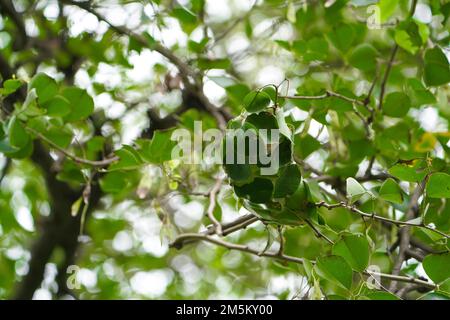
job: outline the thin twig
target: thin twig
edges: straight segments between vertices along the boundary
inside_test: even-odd
[[[287,262],[291,262],[299,264],[303,264],[305,259],[284,254],[279,255],[279,252],[265,252],[261,253],[260,251],[253,249],[246,245],[236,244],[225,241],[221,239],[203,234],[195,233],[187,233],[179,236],[175,242],[184,242],[190,240],[204,241],[218,245],[227,248],[227,249],[240,251],[259,256],[267,257]],[[369,271],[364,271],[363,274],[370,276],[377,276],[381,278],[393,280],[408,283],[412,283],[420,285],[428,289],[434,290],[437,286],[434,284],[426,281],[411,277],[394,275],[388,274]],[[315,261],[311,261],[312,264],[315,264]],[[175,246],[172,243],[171,246]]]
[[[396,220],[388,218],[374,214],[367,213],[360,210],[355,207],[355,206],[342,202],[334,204],[328,204],[323,201],[314,204],[318,207],[324,207],[330,210],[334,208],[340,207],[345,208],[354,213],[356,213],[364,217],[370,218],[372,219],[381,221],[399,226],[406,226],[417,227],[429,230],[438,234],[446,238],[450,238],[450,235],[448,235],[443,232],[423,224],[419,224],[407,221]]]
[[[225,241],[221,239],[206,235],[197,233],[188,233],[180,235],[175,242],[183,242],[187,240],[193,240],[204,241],[212,243],[229,249],[241,251],[245,252],[259,256],[268,257],[295,263],[303,264],[303,259],[301,258],[290,256],[283,254],[280,255],[279,252],[261,252],[255,249],[253,249],[245,245],[236,244]]]
[[[208,45],[208,50],[210,50],[214,47],[223,39],[240,23],[244,20],[248,18],[253,10],[256,8],[258,1],[256,0],[247,12],[233,21],[231,25],[215,38],[213,43],[209,46]]]
[[[365,271],[364,274],[371,276],[378,276],[385,279],[393,280],[401,282],[410,283],[412,283],[420,285],[423,287],[433,290],[437,288],[437,285],[434,284],[423,280],[411,277],[394,275],[390,274],[381,273],[370,271]]]
[[[227,113],[224,109],[220,109],[212,104],[203,92],[200,74],[193,69],[185,62],[176,55],[168,48],[156,41],[151,42],[146,38],[139,34],[137,34],[123,26],[117,26],[113,24],[102,15],[91,7],[90,3],[86,2],[78,2],[71,0],[59,0],[65,3],[76,6],[94,15],[100,21],[102,21],[109,25],[112,30],[121,35],[124,35],[134,39],[143,46],[159,53],[166,58],[177,67],[184,84],[203,104],[207,112],[209,112],[215,119],[220,129],[225,130],[226,128],[227,120],[223,113]]]
[[[12,163],[12,160],[10,158],[6,158],[4,166],[3,165],[2,171],[0,175],[0,185],[1,183],[7,174]]]
[[[406,226],[406,227],[399,231],[399,252],[392,271],[393,274],[396,275],[400,274],[401,267],[406,257],[409,248],[411,235],[410,232],[410,226]],[[418,207],[418,202],[421,195],[424,189],[428,176],[426,176],[422,182],[416,187],[411,197],[405,217],[409,220],[414,218],[416,212]],[[393,281],[390,286],[390,291],[395,291],[397,287],[397,282]]]
[[[332,240],[322,233],[319,229],[315,227],[311,221],[308,220],[310,219],[304,219],[304,220],[307,224],[313,230],[316,235],[317,238],[322,238],[328,242],[328,243],[332,245],[335,243]]]
[[[399,49],[399,47],[397,43],[393,46],[392,52],[390,58],[387,65],[381,85],[380,93],[379,98],[379,102],[378,109],[381,110],[383,105],[383,101],[385,93],[385,89],[394,61],[396,55]],[[413,17],[417,3],[417,0],[413,0],[409,11],[409,17]]]
[[[222,236],[225,236],[240,230],[244,230],[248,226],[254,223],[260,219],[252,214],[248,214],[242,216],[231,222],[221,224]],[[180,249],[185,245],[189,244],[193,242],[192,240],[185,240],[181,238],[176,240],[172,242],[172,246],[178,249]],[[215,225],[211,225],[206,231],[199,233],[205,235],[215,235]]]
[[[369,163],[364,175],[364,177],[370,177],[371,175],[373,165],[375,160],[375,156],[372,156],[369,161]]]
[[[72,154],[63,148],[62,148],[46,137],[42,134],[35,130],[29,127],[26,127],[26,130],[35,135],[39,139],[44,141],[49,144],[54,148],[56,149],[75,162],[80,164],[84,164],[96,167],[105,167],[109,165],[114,162],[119,160],[119,157],[115,156],[113,157],[95,161],[96,160],[91,160],[82,158]]]
[[[379,98],[379,102],[378,109],[381,110],[383,105],[383,101],[385,93],[385,89],[393,64],[396,54],[399,48],[400,47],[396,44],[395,44],[392,51],[390,58],[388,62],[381,85],[380,93]]]
[[[331,97],[335,97],[342,100],[352,103],[360,105],[364,105],[364,102],[360,100],[348,97],[344,95],[331,91],[328,90],[323,94],[315,96],[302,96],[298,95],[290,96],[279,96],[279,98],[289,99],[306,100],[318,100],[325,99]]]
[[[209,193],[209,198],[210,200],[209,205],[207,211],[207,215],[212,223],[213,223],[215,229],[215,233],[219,235],[222,235],[222,228],[220,223],[216,218],[214,215],[214,210],[216,206],[216,197],[222,185],[223,179],[221,178],[217,178],[215,184]]]
[[[284,252],[285,243],[283,235],[283,226],[279,225],[278,224],[277,229],[279,237],[279,246],[278,255],[282,256]]]

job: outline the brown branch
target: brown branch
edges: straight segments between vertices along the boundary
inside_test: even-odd
[[[411,245],[419,249],[428,254],[429,253],[437,254],[446,252],[447,251],[442,252],[435,250],[431,247],[421,242],[415,238],[413,237],[411,237],[410,242]]]
[[[217,178],[215,184],[209,193],[209,200],[210,198],[209,205],[207,211],[207,215],[210,220],[213,224],[215,233],[219,235],[222,235],[222,228],[220,222],[215,218],[214,214],[214,210],[216,206],[216,197],[222,185],[223,179],[221,178]]]
[[[246,245],[236,244],[225,241],[208,235],[196,233],[186,233],[178,237],[179,241],[183,242],[188,241],[203,241],[218,245],[231,250],[235,250],[259,256],[271,258],[282,261],[300,264],[304,264],[304,260],[305,259],[288,255],[278,252],[261,252]],[[370,276],[377,276],[386,279],[410,283],[417,284],[424,288],[434,290],[437,286],[429,282],[411,277],[401,276],[382,273],[368,271],[364,271],[363,274]],[[311,261],[312,264],[315,264],[315,261]]]
[[[21,14],[17,12],[14,6],[13,1],[9,0],[0,0],[0,13],[1,13],[9,17],[16,27],[18,32],[14,38],[14,49],[17,49],[25,47],[28,38],[26,32],[25,25]]]
[[[388,80],[394,61],[394,60],[399,49],[399,47],[397,43],[394,46],[385,71],[381,85],[380,93],[379,98],[379,103],[378,108],[381,112],[382,109],[384,96],[385,95],[385,91]],[[417,0],[412,0],[411,6],[409,12],[409,17],[413,17],[417,3]]]
[[[379,180],[381,180],[382,181],[392,177],[389,174],[385,173],[381,173],[379,174],[372,174],[366,175],[366,174],[360,177],[356,177],[355,179],[359,182],[363,182]],[[336,181],[339,180],[339,177],[332,176],[326,175],[320,175],[316,177],[313,179],[320,182],[324,182],[332,185],[336,184]]]
[[[289,99],[306,100],[320,100],[325,99],[331,97],[335,97],[344,101],[360,105],[364,105],[364,102],[360,100],[348,97],[344,95],[331,91],[327,90],[324,94],[315,96],[302,96],[298,95],[290,96],[279,96],[279,98]]]
[[[114,162],[119,160],[119,157],[115,156],[113,157],[100,160],[91,160],[82,158],[72,154],[63,148],[62,148],[46,137],[42,134],[35,130],[29,127],[26,127],[26,130],[33,134],[40,139],[44,141],[63,154],[75,162],[81,164],[89,165],[95,167],[105,167],[109,165]]]
[[[214,106],[205,95],[202,88],[202,82],[198,72],[194,70],[186,63],[177,56],[168,48],[157,42],[150,43],[146,38],[122,26],[116,26],[109,21],[102,15],[91,7],[90,2],[77,2],[70,0],[60,0],[61,2],[76,6],[96,16],[98,20],[102,21],[109,25],[111,29],[121,35],[125,35],[134,39],[143,46],[151,50],[158,52],[176,66],[180,73],[180,75],[187,90],[197,98],[202,104],[203,108],[213,116],[216,120],[220,129],[225,130],[227,121],[232,117],[225,109]]]
[[[364,175],[364,177],[370,177],[372,174],[372,168],[375,160],[375,156],[372,156],[369,161],[369,163]]]
[[[385,90],[386,86],[395,57],[399,48],[400,47],[396,44],[395,44],[392,51],[390,58],[388,62],[381,85],[380,93],[379,97],[379,101],[378,110],[382,110],[384,96],[385,94]]]
[[[304,220],[307,224],[313,231],[318,239],[323,239],[327,242],[332,245],[334,244],[334,242],[320,231],[309,219],[304,219]]]
[[[79,228],[81,216],[74,217],[70,215],[72,203],[81,196],[82,191],[73,188],[68,184],[57,179],[57,173],[54,169],[54,162],[47,150],[42,144],[40,140],[35,140],[31,159],[41,171],[45,181],[50,205],[50,215],[41,222],[39,236],[34,242],[30,251],[29,271],[17,285],[13,299],[31,299],[36,289],[40,287],[44,274],[45,267],[57,247],[61,247],[64,251],[64,261],[58,265],[57,281],[58,285],[58,294],[66,292],[67,266],[74,263],[78,242]],[[7,97],[5,107],[11,108],[17,102],[25,100],[26,90],[19,90]],[[0,70],[3,80],[9,79],[15,71],[11,68],[7,60],[0,55]],[[97,204],[100,198],[99,187],[97,183],[92,189],[90,196],[90,203],[93,209]],[[68,79],[72,79],[77,69],[72,67],[69,72],[64,72]],[[42,46],[38,46],[37,50],[43,50]],[[38,65],[42,60],[35,60]],[[98,161],[90,164],[99,165]],[[86,212],[89,214],[91,209]]]
[[[52,253],[62,238],[63,237],[69,237],[72,229],[78,231],[78,219],[72,218],[70,214],[71,204],[78,198],[79,194],[65,183],[60,181],[56,177],[56,172],[51,170],[53,162],[47,151],[37,140],[34,145],[34,151],[32,157],[33,162],[36,163],[41,170],[46,182],[47,189],[49,193],[49,200],[51,208],[51,214],[43,223],[39,238],[33,244],[31,251],[31,258],[29,262],[29,271],[18,285],[14,297],[16,299],[31,299],[36,289],[40,286],[43,279],[45,266],[51,257]]]
[[[187,233],[181,235],[177,238],[179,242],[184,242],[188,240],[205,241],[230,249],[250,253],[259,256],[275,258],[275,259],[303,264],[303,259],[301,258],[290,256],[283,254],[279,254],[279,252],[261,252],[258,250],[250,248],[249,246],[231,243],[208,235],[197,233]]]
[[[351,212],[359,214],[360,216],[380,221],[398,226],[407,227],[416,227],[426,229],[436,233],[443,237],[449,239],[450,235],[446,234],[443,232],[423,224],[419,224],[412,222],[392,219],[374,214],[367,213],[360,210],[355,207],[355,206],[342,202],[335,204],[328,204],[322,201],[314,204],[318,207],[324,207],[330,210],[334,208],[342,207],[347,209]]]
[[[245,229],[248,226],[259,220],[259,218],[252,214],[248,214],[243,216],[242,216],[231,222],[227,223],[221,224],[222,236],[228,235],[237,231]],[[195,242],[190,239],[186,239],[182,237],[177,237],[169,246],[177,249],[181,249],[185,245]],[[204,235],[215,235],[215,226],[211,226],[205,231],[199,234]]]
[[[223,39],[238,25],[243,21],[249,17],[252,12],[257,6],[258,1],[254,1],[253,5],[251,7],[246,13],[241,16],[237,18],[219,35],[214,39],[214,42],[206,49],[210,50],[215,46]]]
[[[396,275],[400,274],[401,267],[406,257],[407,251],[409,249],[410,241],[410,226],[407,226],[400,230],[399,240],[399,252],[392,271],[393,274]],[[409,204],[405,217],[408,221],[414,218],[418,209],[418,201],[423,192],[426,183],[427,177],[417,186],[412,195]],[[390,290],[395,291],[398,284],[394,281],[390,285]]]

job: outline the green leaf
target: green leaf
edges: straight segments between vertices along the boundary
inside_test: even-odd
[[[275,182],[274,190],[273,194],[273,198],[283,198],[294,193],[298,188],[301,181],[301,176],[300,171],[296,164],[291,164],[281,168],[278,179]]]
[[[350,2],[349,3],[357,7],[371,5],[369,4],[374,4],[378,2],[378,0],[350,0]]]
[[[71,112],[64,117],[65,120],[70,122],[75,121],[82,120],[86,118],[93,112],[94,108],[94,103],[92,97],[83,89],[75,87],[68,87],[62,91],[62,96],[70,103]]]
[[[405,164],[397,164],[392,167],[388,169],[388,173],[402,181],[416,182],[420,181],[425,177],[426,173],[416,167]]]
[[[408,112],[411,106],[411,102],[408,96],[401,92],[393,92],[388,94],[383,105],[383,111],[387,116],[400,118],[405,116]]]
[[[364,295],[371,300],[400,300],[397,296],[389,292],[383,291],[374,291]]]
[[[5,96],[7,96],[17,91],[23,84],[23,83],[21,80],[17,79],[10,79],[3,82],[3,88],[0,88],[0,95]]]
[[[344,234],[340,240],[333,245],[332,253],[339,256],[343,257],[352,268],[353,269],[360,272],[364,271],[367,268],[369,260],[369,244],[367,240],[364,236],[360,235],[350,234]]]
[[[403,196],[401,188],[399,186],[395,180],[391,178],[388,178],[382,185],[379,192],[379,196],[384,200],[400,204],[403,203]]]
[[[32,110],[37,108],[37,104],[36,100],[38,99],[36,91],[36,89],[32,89],[27,92],[27,95],[23,104],[21,108],[20,107],[20,111],[25,111],[29,109],[33,109]]]
[[[350,65],[363,71],[370,71],[375,69],[377,64],[376,61],[377,54],[377,50],[373,46],[369,44],[361,44],[356,47],[352,52],[349,61]]]
[[[284,113],[282,109],[280,108],[276,110],[276,117],[279,129],[281,134],[291,141],[292,141],[292,132],[290,128],[288,126],[286,122]]]
[[[424,59],[425,63],[424,72],[424,81],[427,86],[440,86],[450,82],[450,69],[448,59],[438,46],[431,49],[427,49],[425,55]]]
[[[71,213],[72,217],[78,216],[77,215],[80,209],[83,202],[83,197],[80,197],[72,204],[71,209]]]
[[[243,101],[245,97],[250,91],[249,87],[247,85],[240,83],[236,84],[232,85],[226,86],[225,90],[226,90],[228,98],[233,104],[237,106],[241,106]]]
[[[429,198],[428,196],[427,203],[427,208],[424,214],[424,223],[428,225],[428,224],[433,223],[436,227],[438,229],[444,230],[448,230],[450,225],[450,202],[446,200],[439,198]]]
[[[355,38],[355,32],[352,26],[350,25],[345,24],[338,27],[329,34],[329,37],[334,46],[338,49],[343,52],[347,52],[350,49]]]
[[[198,59],[198,64],[199,68],[203,70],[214,69],[228,69],[231,65],[231,64],[230,60],[226,58],[222,59],[212,59],[200,58],[202,59]]]
[[[408,84],[409,88],[408,92],[411,97],[411,99],[413,106],[418,107],[419,107],[425,104],[432,104],[436,102],[436,97],[428,90],[427,90],[419,79],[408,79]]]
[[[440,292],[429,292],[420,298],[420,300],[450,300],[450,295]]]
[[[257,114],[250,114],[250,115],[246,117],[245,122],[246,123],[252,124],[255,128],[260,129],[264,129],[268,130],[268,134],[270,137],[270,130],[273,129],[278,129],[278,123],[276,117],[272,114],[268,112],[261,112]]]
[[[303,136],[299,134],[294,137],[294,152],[296,156],[300,159],[306,159],[310,154],[319,149],[320,149],[321,145],[319,141],[318,141],[310,135],[308,134],[304,136]]]
[[[244,108],[249,112],[252,113],[256,113],[261,111],[267,108],[271,102],[270,96],[266,93],[261,91],[253,91],[248,94],[245,97],[243,101]]]
[[[232,163],[234,164],[224,164],[224,168],[226,173],[228,174],[229,178],[236,182],[244,182],[251,181],[252,176],[253,178],[252,171],[252,166],[248,164],[236,164]]]
[[[177,7],[172,10],[172,16],[176,18],[179,22],[185,32],[189,34],[196,28],[197,23],[197,19],[196,15],[187,9],[182,7]]]
[[[9,125],[9,141],[11,146],[20,149],[24,147],[29,143],[30,139],[30,137],[28,133],[25,129],[23,125],[18,118],[14,117],[13,117]]]
[[[425,271],[430,278],[435,283],[440,283],[450,278],[450,252],[445,254],[431,254],[426,256],[423,261],[423,267]]]
[[[324,200],[324,196],[322,195],[320,187],[317,181],[312,180],[305,184],[307,188],[307,192],[308,198],[311,202],[317,202],[322,201]]]
[[[442,172],[438,172],[432,174],[429,178],[426,185],[426,192],[428,197],[433,198],[450,198],[450,175]]]
[[[366,192],[365,188],[357,181],[353,178],[349,177],[351,178],[347,178],[346,183],[347,196],[350,200],[352,203],[356,201],[362,197]]]
[[[127,177],[128,173],[127,172],[119,171],[114,171],[106,174],[100,181],[100,186],[103,191],[107,193],[113,193],[113,194],[122,192],[128,185]]]
[[[287,197],[285,203],[287,208],[288,208],[294,211],[300,211],[305,209],[308,203],[308,190],[306,186],[306,182],[305,181],[301,181],[297,189],[292,195]]]
[[[419,27],[414,20],[405,21],[400,23],[395,32],[395,40],[398,45],[412,54],[415,54],[423,44],[423,40],[427,40],[422,38],[421,33]]]
[[[392,15],[395,11],[397,6],[398,6],[399,0],[380,0],[379,4],[378,4],[380,11],[380,19],[382,23],[387,21]]]
[[[345,260],[345,259],[340,256],[332,255],[333,256],[321,257],[317,258],[317,267],[321,273],[322,272],[324,277],[330,281],[336,283],[345,288],[350,290],[352,285],[352,280],[353,274],[351,268]]]
[[[43,107],[47,109],[47,115],[51,117],[61,117],[65,116],[71,112],[71,106],[68,100],[62,96],[58,95],[56,95],[51,99],[44,104],[43,103]]]
[[[299,57],[303,57],[306,53],[308,49],[307,46],[307,42],[304,40],[294,40],[292,44],[292,48],[293,52],[299,56]],[[290,48],[285,46],[288,46],[288,43],[284,44],[282,44],[284,43],[279,41],[277,42],[281,47],[282,45],[285,49],[290,50]]]
[[[135,169],[141,166],[143,162],[138,152],[132,147],[127,145],[123,145],[121,149],[115,151],[115,154],[119,157],[119,161],[110,165],[108,169],[111,171],[120,169],[125,170]]]
[[[66,127],[51,126],[49,129],[44,132],[43,131],[43,135],[51,141],[58,146],[62,148],[67,148],[70,144],[72,140],[73,132],[69,129]]]
[[[304,259],[304,261],[303,266],[306,274],[309,280],[313,278],[313,265],[310,260],[306,259]]]
[[[316,37],[307,41],[307,52],[303,55],[303,59],[308,62],[317,60],[320,61],[324,61],[327,59],[328,55],[328,43],[325,39],[317,37]]]
[[[189,50],[199,54],[202,53],[209,41],[209,39],[208,38],[204,38],[199,42],[193,40],[189,40],[188,42],[188,46]]]
[[[137,141],[141,149],[140,149],[139,153],[143,160],[149,163],[158,164],[162,164],[163,162],[171,160],[172,151],[178,142],[171,140],[172,131],[156,131],[153,136],[152,140],[143,140]]]
[[[19,149],[14,147],[11,151],[6,150],[2,152],[8,157],[14,159],[22,159],[27,158],[32,154],[34,146],[32,139],[29,139],[28,143],[24,146],[20,148]]]
[[[37,73],[33,78],[30,83],[29,88],[29,92],[31,89],[35,89],[37,94],[39,103],[43,104],[55,96],[58,92],[58,86],[55,80],[44,73]]]
[[[247,198],[249,200],[254,203],[264,203],[269,202],[272,196],[273,190],[273,186],[272,182],[268,179],[259,178],[255,178],[251,183],[240,186],[235,185],[234,188],[236,195],[243,198]]]
[[[5,140],[0,140],[0,152],[6,154],[15,152],[19,150],[19,149],[10,145],[9,141]]]

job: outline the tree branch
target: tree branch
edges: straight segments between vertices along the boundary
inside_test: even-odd
[[[213,105],[205,95],[202,88],[202,82],[199,74],[186,63],[177,56],[169,49],[158,42],[154,42],[150,43],[146,38],[122,26],[117,26],[108,21],[105,17],[91,7],[90,2],[77,2],[70,0],[60,0],[61,2],[76,6],[96,16],[98,20],[106,23],[116,32],[121,35],[125,35],[134,39],[143,46],[151,50],[158,52],[176,66],[180,73],[180,75],[187,90],[197,98],[202,104],[203,108],[213,116],[216,120],[220,129],[225,130],[227,122],[232,116],[222,108],[220,109]]]
[[[324,94],[315,96],[302,96],[298,95],[290,96],[279,96],[279,98],[289,99],[306,100],[320,100],[325,99],[331,97],[335,97],[344,101],[360,105],[364,105],[364,101],[348,97],[344,95],[331,91],[327,90]]]
[[[271,258],[282,261],[300,264],[304,264],[304,259],[288,255],[278,252],[261,252],[246,245],[234,244],[208,235],[195,233],[188,233],[179,236],[178,238],[180,242],[191,241],[203,241],[215,244],[231,250],[235,250],[259,256]],[[437,288],[437,286],[426,281],[415,278],[388,274],[368,271],[364,271],[363,274],[370,276],[377,276],[385,279],[417,284],[425,288],[433,290]],[[315,264],[315,261],[311,261],[312,264]]]
[[[14,40],[14,48],[17,49],[25,47],[28,39],[26,32],[25,25],[23,20],[22,15],[17,12],[12,1],[10,0],[0,0],[0,13],[1,13],[9,17],[16,27],[18,32]]]
[[[223,179],[221,178],[217,178],[215,184],[209,193],[209,200],[210,198],[209,205],[207,211],[207,215],[210,220],[213,224],[215,233],[219,235],[222,235],[222,227],[219,221],[215,218],[214,214],[214,210],[216,206],[216,197],[222,185]]]
[[[42,134],[35,130],[29,127],[26,127],[26,130],[33,134],[38,138],[43,141],[44,141],[54,148],[59,151],[72,160],[77,163],[89,165],[95,167],[105,167],[109,165],[114,162],[119,160],[119,157],[115,156],[113,157],[100,160],[91,160],[82,158],[72,154],[63,148],[62,148],[46,137]]]
[[[315,204],[318,207],[324,207],[330,210],[334,208],[340,207],[348,209],[351,212],[359,214],[360,216],[369,218],[392,224],[399,226],[417,227],[429,230],[438,234],[443,237],[449,239],[450,235],[448,235],[441,231],[428,226],[423,224],[419,224],[407,221],[402,221],[388,218],[374,214],[367,213],[360,210],[355,207],[344,202],[342,202],[335,204],[328,204],[323,201]]]
[[[385,92],[385,88],[392,68],[395,57],[399,48],[400,47],[396,44],[395,44],[392,51],[390,58],[387,65],[381,85],[380,93],[379,98],[379,103],[378,108],[381,112],[382,109]]]
[[[407,252],[409,248],[410,242],[410,226],[406,226],[400,230],[399,239],[400,237],[399,246],[399,252],[392,271],[393,274],[396,275],[400,274],[402,264],[406,257]],[[418,201],[425,187],[427,176],[415,189],[411,197],[409,205],[405,217],[408,221],[414,218],[418,209]],[[395,291],[398,284],[394,281],[390,285],[390,290]]]
[[[228,235],[237,231],[245,229],[248,226],[259,220],[259,218],[252,214],[248,214],[238,218],[232,222],[221,224],[222,236]],[[185,245],[195,242],[190,239],[186,239],[183,237],[177,237],[169,246],[177,249],[181,249]],[[198,234],[205,235],[215,235],[215,226],[210,226],[207,230]]]

